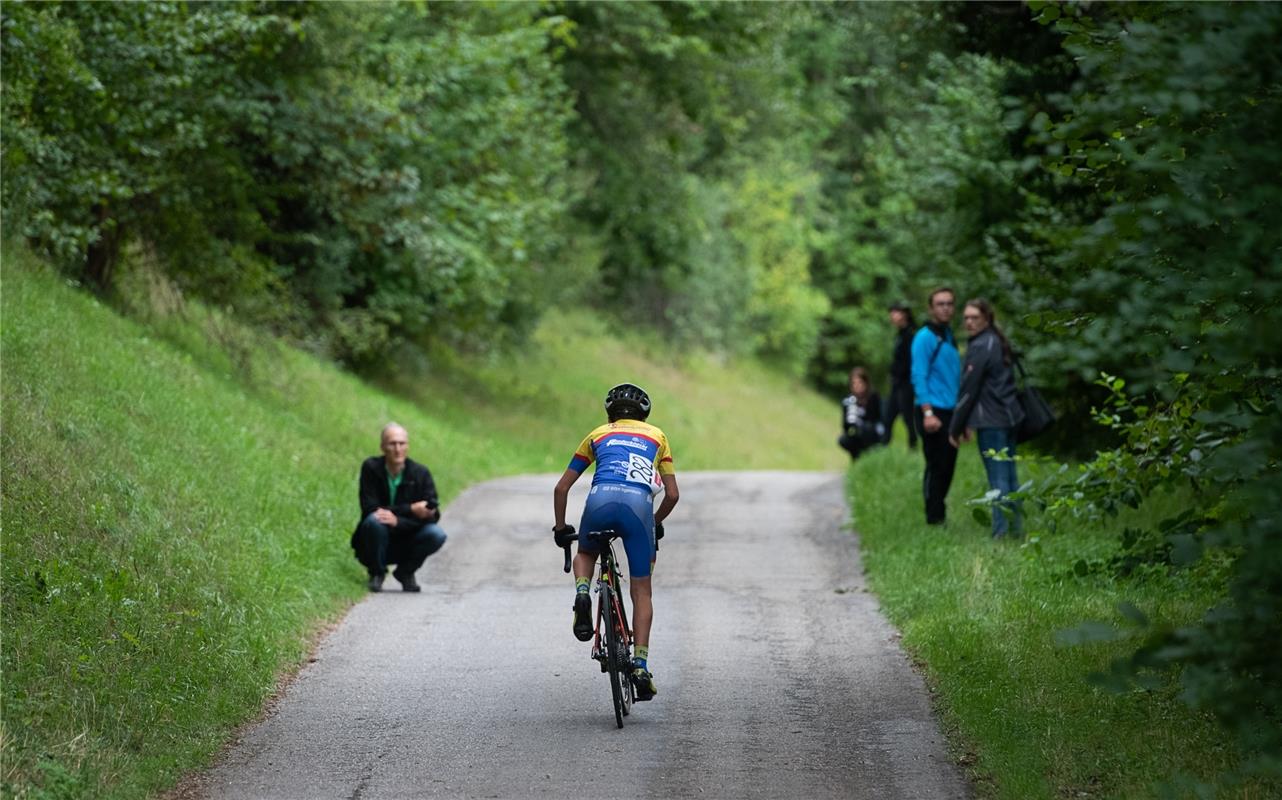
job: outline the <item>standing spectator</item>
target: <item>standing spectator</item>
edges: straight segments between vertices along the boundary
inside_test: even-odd
[[[1010,343],[996,324],[994,310],[986,300],[978,298],[965,303],[962,320],[969,337],[957,407],[949,427],[950,441],[955,448],[977,433],[978,446],[991,488],[999,493],[993,504],[992,532],[993,538],[1022,535],[1022,515],[1019,503],[1007,497],[1018,489],[1015,456],[1015,431],[1025,415],[1017,399]]]
[[[441,517],[434,479],[427,467],[407,457],[409,443],[406,429],[393,421],[383,428],[380,441],[381,456],[372,456],[364,461],[360,469],[359,496],[361,518],[350,540],[356,556],[369,572],[368,587],[374,593],[382,590],[387,566],[394,563],[398,568],[392,573],[407,593],[421,591],[414,574],[424,561],[444,544],[447,536],[437,523]]]
[[[862,367],[854,367],[849,376],[850,395],[843,399],[843,427],[838,442],[850,455],[853,461],[865,450],[883,442],[884,427],[881,421],[882,404],[878,393],[872,388],[867,371]]]
[[[907,430],[909,450],[915,449],[917,442],[917,431],[913,416],[914,398],[911,375],[911,347],[914,331],[912,316],[908,304],[902,300],[889,305],[889,317],[896,330],[895,341],[890,371],[891,389],[885,415],[884,432],[884,442],[889,443],[896,418],[902,416]]]
[[[946,519],[945,500],[953,478],[958,450],[949,443],[948,434],[957,397],[960,375],[960,358],[950,326],[955,306],[955,294],[951,288],[941,287],[931,292],[928,298],[928,321],[914,336],[911,351],[911,377],[917,405],[916,421],[921,432],[925,468],[923,476],[923,490],[927,525],[941,525]]]

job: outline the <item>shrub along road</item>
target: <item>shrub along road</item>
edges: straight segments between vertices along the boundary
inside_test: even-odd
[[[561,797],[581,795],[587,783],[607,775],[610,786],[631,796],[959,798],[971,793],[948,757],[921,679],[916,675],[863,582],[856,539],[844,530],[848,514],[838,473],[692,473],[681,476],[683,498],[670,523],[656,570],[656,621],[650,661],[661,693],[649,704],[637,704],[622,731],[615,728],[607,681],[570,632],[572,585],[550,536],[552,475],[495,480],[470,488],[445,510],[450,543],[419,572],[422,594],[404,594],[390,577],[385,591],[356,605],[264,720],[248,729],[213,770],[186,788],[208,798]],[[571,497],[572,509],[582,505],[587,475]]]

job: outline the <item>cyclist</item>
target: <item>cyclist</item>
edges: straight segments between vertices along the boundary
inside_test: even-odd
[[[593,637],[589,583],[599,554],[586,539],[589,532],[610,529],[620,532],[631,578],[635,650],[632,678],[638,700],[650,700],[657,692],[648,664],[648,640],[653,617],[651,573],[656,554],[657,537],[662,537],[662,522],[678,502],[679,494],[669,442],[662,430],[646,422],[652,408],[648,394],[635,384],[623,383],[610,389],[603,404],[609,421],[585,436],[554,490],[554,539],[562,546],[573,540],[574,529],[565,524],[568,491],[589,464],[597,463],[577,536],[578,550],[572,566],[576,584],[573,632],[581,642]],[[653,498],[661,489],[665,494],[656,512],[653,506]]]

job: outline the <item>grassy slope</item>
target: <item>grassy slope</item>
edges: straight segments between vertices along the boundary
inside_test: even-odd
[[[278,674],[305,655],[309,634],[363,593],[363,577],[346,544],[355,516],[355,477],[359,459],[376,452],[378,428],[391,418],[411,432],[411,454],[430,464],[447,500],[469,483],[499,474],[562,470],[579,438],[602,417],[598,399],[613,381],[643,381],[656,398],[655,421],[669,433],[679,468],[838,468],[842,463],[832,443],[832,404],[757,366],[721,366],[693,355],[673,364],[648,356],[645,343],[614,337],[585,313],[562,317],[542,328],[519,358],[480,364],[442,357],[425,378],[387,381],[383,392],[307,355],[247,336],[199,310],[144,326],[119,316],[43,270],[22,252],[4,254],[1,370],[3,394],[2,555],[3,761],[0,795],[146,797],[206,760],[234,725],[253,713],[273,688]]]
[[[1175,796],[1187,796],[1190,784],[1177,776],[1205,779],[1234,764],[1232,742],[1212,720],[1189,710],[1176,696],[1175,687],[1115,696],[1087,684],[1085,677],[1090,671],[1107,671],[1110,660],[1127,652],[1125,642],[1069,647],[1056,646],[1055,633],[1089,620],[1118,622],[1117,603],[1131,600],[1155,621],[1179,624],[1199,618],[1214,602],[1217,582],[1211,568],[1199,573],[1150,573],[1139,579],[1120,581],[1101,575],[1073,576],[1076,560],[1106,558],[1117,551],[1116,532],[1128,519],[1040,538],[1041,549],[990,540],[987,528],[974,520],[964,502],[981,496],[987,487],[975,445],[964,448],[950,495],[950,521],[944,530],[923,525],[920,494],[921,456],[897,445],[860,460],[850,473],[854,525],[860,532],[869,582],[936,689],[950,737],[970,762],[982,795],[1017,800],[1064,797],[1144,798],[1158,795],[1158,782],[1171,782]],[[1218,796],[1249,798],[1272,796],[1282,787],[1253,784]]]

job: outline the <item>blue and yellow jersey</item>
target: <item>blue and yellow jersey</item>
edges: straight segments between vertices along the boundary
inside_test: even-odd
[[[582,441],[567,468],[582,473],[590,463],[597,462],[592,484],[623,483],[645,486],[653,495],[662,489],[662,476],[675,474],[672,454],[666,436],[660,428],[641,421],[625,419],[597,427]]]

